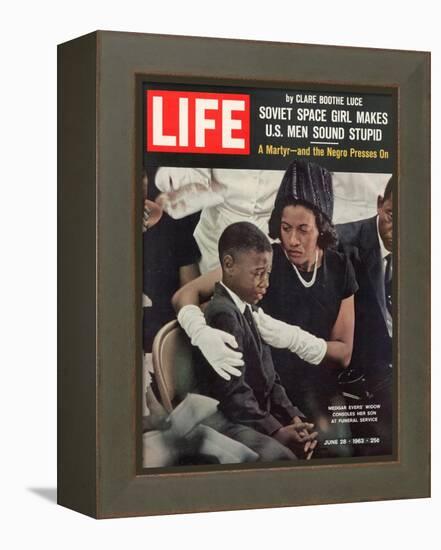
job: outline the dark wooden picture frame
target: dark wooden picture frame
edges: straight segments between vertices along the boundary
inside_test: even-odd
[[[97,518],[406,498],[427,497],[430,493],[430,320],[430,55],[426,52],[414,52],[109,32],[98,31],[59,46],[59,341],[58,380],[58,503]],[[137,384],[141,354],[141,248],[139,224],[142,215],[137,182],[140,178],[137,146],[142,129],[136,117],[137,83],[141,74],[160,80],[172,78],[188,82],[206,80],[249,85],[265,82],[292,87],[294,83],[395,89],[398,95],[398,152],[397,235],[398,276],[394,350],[398,373],[398,445],[396,461],[373,460],[291,467],[242,469],[230,467],[216,471],[182,471],[139,474],[137,468],[137,417],[138,413]]]

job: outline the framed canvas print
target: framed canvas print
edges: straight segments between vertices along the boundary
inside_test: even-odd
[[[429,53],[108,32],[99,31],[59,46],[59,456],[58,503],[97,518],[419,497],[430,495],[429,363],[430,123],[430,60]]]

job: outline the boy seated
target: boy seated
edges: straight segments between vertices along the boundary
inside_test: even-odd
[[[255,324],[252,313],[254,305],[261,300],[268,286],[272,262],[272,248],[266,236],[253,223],[239,222],[228,226],[221,235],[218,246],[222,272],[222,281],[216,284],[214,295],[205,310],[206,321],[209,326],[226,332],[235,337],[239,351],[244,356],[240,376],[227,380],[220,377],[213,369],[208,368],[202,357],[197,371],[200,392],[219,400],[218,411],[203,423],[246,445],[258,454],[261,461],[272,461],[311,457],[316,444],[317,432],[313,432],[313,425],[304,421],[302,412],[292,404],[280,382],[273,365],[270,348],[262,339]],[[317,338],[298,329],[299,350],[317,347]],[[324,342],[323,355],[327,349]]]

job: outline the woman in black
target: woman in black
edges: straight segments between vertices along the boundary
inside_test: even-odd
[[[349,363],[352,350],[354,322],[354,307],[353,296],[357,289],[357,285],[352,267],[348,260],[333,248],[336,241],[333,226],[321,210],[304,200],[286,196],[277,202],[270,221],[270,236],[281,241],[273,245],[273,263],[269,288],[261,304],[264,311],[276,319],[295,325],[333,344],[335,351],[333,361],[326,361],[318,366],[308,364],[287,350],[273,349],[273,359],[282,382],[290,398],[320,429],[323,445],[327,439],[327,444],[321,446],[322,454],[332,455],[337,454],[348,455],[351,446],[331,444],[330,440],[349,438],[348,426],[340,422],[331,423],[332,414],[339,411],[328,407],[339,407],[345,404],[338,386],[338,375]]]
[[[287,350],[273,349],[274,363],[289,397],[320,430],[322,440],[321,451],[323,455],[346,455],[351,453],[351,446],[339,443],[341,439],[350,439],[349,423],[341,422],[342,417],[334,416],[345,403],[338,385],[338,374],[349,365],[352,353],[354,324],[354,294],[358,288],[352,266],[346,257],[334,250],[337,242],[335,229],[331,221],[333,213],[333,194],[331,173],[318,165],[304,161],[294,161],[286,170],[277,195],[269,223],[269,236],[279,242],[273,245],[274,254],[270,285],[262,303],[263,310],[276,319],[295,325],[327,341],[333,346],[332,360],[325,360],[318,367],[308,364]]]

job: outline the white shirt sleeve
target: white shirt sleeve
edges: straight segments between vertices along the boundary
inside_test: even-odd
[[[201,184],[208,188],[210,186],[211,178],[211,170],[203,168],[188,168],[166,167],[161,167],[156,174],[155,181],[156,187],[162,192],[166,192],[175,191],[186,185],[193,183]]]

